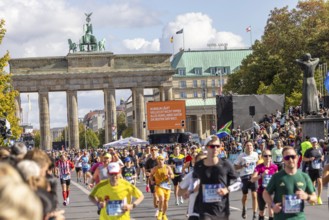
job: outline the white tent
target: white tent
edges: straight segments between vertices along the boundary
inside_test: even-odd
[[[102,145],[106,148],[110,147],[121,148],[128,146],[140,145],[149,144],[149,142],[144,140],[133,137],[129,137],[127,138],[122,139],[112,142]]]

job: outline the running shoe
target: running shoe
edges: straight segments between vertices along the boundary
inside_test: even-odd
[[[157,217],[159,213],[159,210],[157,209],[154,216]]]
[[[175,203],[177,207],[180,203],[179,202],[179,201],[178,197],[176,200],[176,203]]]
[[[322,205],[323,204],[322,201],[321,197],[318,197],[317,200],[318,205]]]
[[[183,204],[184,202],[184,201],[183,197],[180,197],[180,204]]]
[[[69,205],[70,201],[69,197],[67,197],[66,201],[66,205]]]
[[[66,206],[67,204],[66,200],[64,200],[63,205]]]
[[[157,220],[162,220],[163,214],[161,211],[158,213]]]
[[[245,219],[246,219],[246,209],[244,207],[242,210],[242,218]]]
[[[165,214],[162,216],[162,220],[168,220],[167,216]]]

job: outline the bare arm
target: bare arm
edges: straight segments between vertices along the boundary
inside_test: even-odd
[[[322,180],[324,185],[328,183],[329,183],[329,164],[327,164],[324,168],[323,172],[323,176]]]

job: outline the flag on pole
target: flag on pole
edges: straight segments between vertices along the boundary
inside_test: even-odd
[[[246,28],[246,32],[250,32],[251,30],[251,26],[249,26]]]
[[[182,34],[183,33],[183,29],[182,29],[178,31],[177,30],[176,34]]]
[[[29,94],[27,94],[28,102],[28,108],[30,112],[32,108],[31,105]]]
[[[230,127],[232,123],[232,119],[231,121],[227,122],[225,125],[220,128],[216,134],[219,137],[217,138],[222,138],[226,137],[226,136],[231,134],[231,132]]]
[[[170,43],[173,43],[174,40],[173,36],[171,36],[170,41]]]

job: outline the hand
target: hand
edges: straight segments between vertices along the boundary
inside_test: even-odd
[[[310,160],[311,161],[315,160],[315,157],[311,157]]]
[[[189,198],[190,192],[188,191],[183,194],[183,199],[185,200]]]
[[[99,201],[98,203],[98,207],[102,209],[103,208],[105,207],[106,203],[105,201]]]
[[[298,189],[295,193],[295,194],[299,199],[303,200],[307,200],[308,196],[308,194],[304,191],[302,189]]]
[[[123,206],[122,209],[124,212],[133,210],[133,204],[127,204]]]
[[[218,189],[217,193],[221,196],[224,196],[228,194],[229,192],[228,188],[226,187],[224,188],[222,188]]]
[[[274,213],[278,213],[281,212],[282,206],[281,208],[281,203],[277,203],[273,205],[272,208],[274,212]]]

